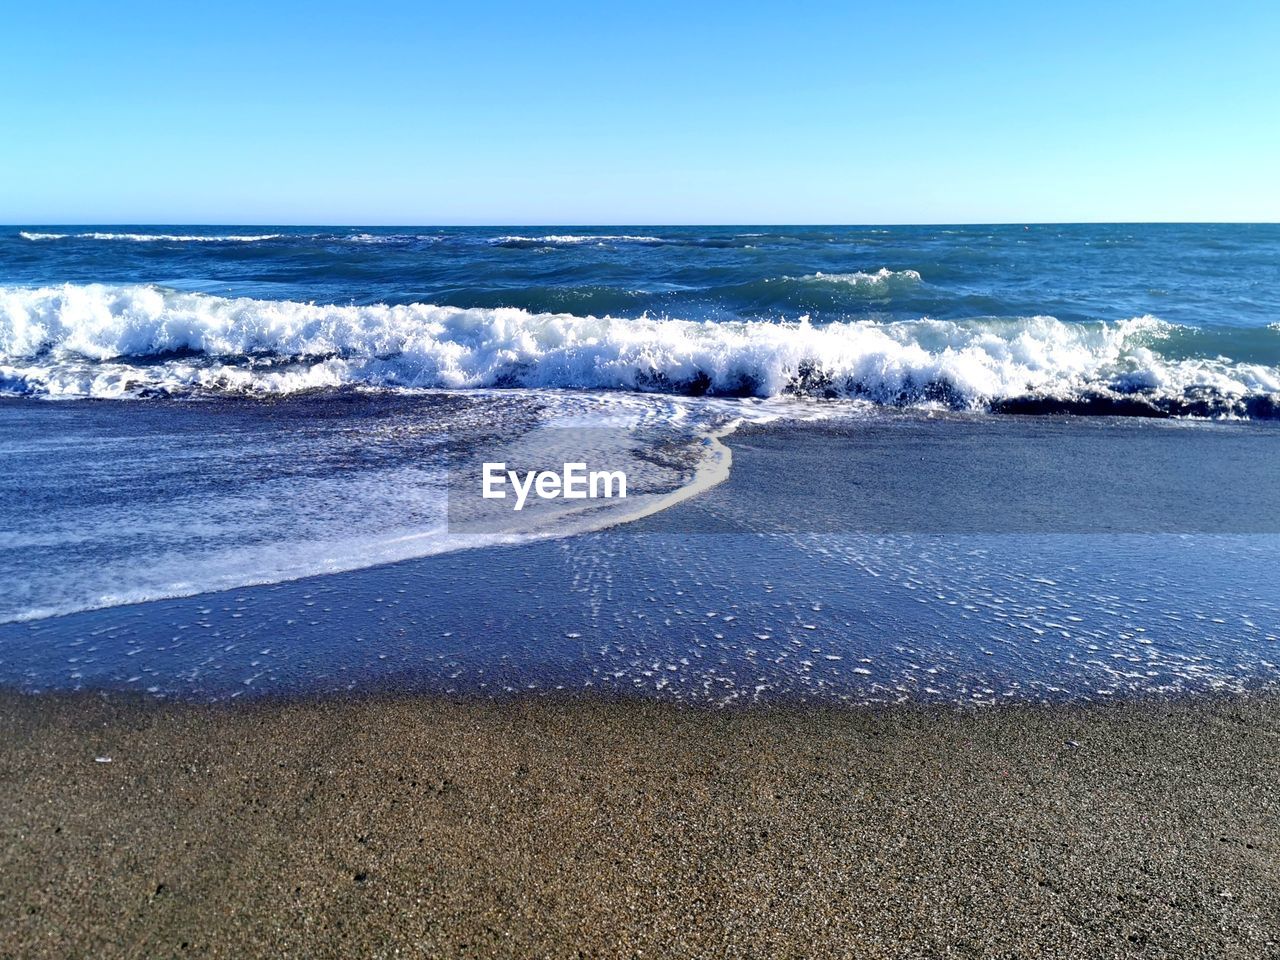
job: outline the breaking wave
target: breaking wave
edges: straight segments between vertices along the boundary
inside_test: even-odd
[[[898,271],[882,268],[873,272],[829,273],[819,272],[799,278],[802,281],[838,284],[856,287],[888,288],[897,287],[909,287],[919,284],[922,279],[918,271],[909,269]]]
[[[616,235],[549,235],[537,237],[517,236],[501,236],[490,239],[489,243],[495,246],[521,248],[525,247],[568,246],[577,246],[585,244],[607,244],[618,243],[641,244],[665,244],[664,238],[649,236]]]
[[[277,239],[281,234],[241,235],[187,235],[89,232],[72,234],[60,233],[44,233],[25,231],[20,231],[19,235],[25,240],[36,241],[68,239],[143,242],[214,242],[218,243],[239,242],[254,242]]]
[[[0,288],[0,392],[45,397],[122,397],[209,391],[272,395],[346,387],[451,389],[517,387],[626,390],[697,395],[850,398],[886,405],[1025,412],[1098,412],[1141,415],[1280,417],[1280,331],[1230,331],[1193,331],[1146,316],[1110,323],[1066,323],[1048,316],[1002,319],[831,322],[706,321],[535,313],[515,308],[462,308],[427,304],[339,306],[177,292],[152,286],[66,285],[40,288]],[[1232,336],[1253,338],[1236,350]]]

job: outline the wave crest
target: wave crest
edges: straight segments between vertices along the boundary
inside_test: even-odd
[[[662,244],[666,242],[661,238],[652,236],[620,235],[551,235],[535,237],[512,235],[491,238],[488,242],[494,246],[519,248],[534,247],[577,246],[587,244],[608,244],[617,243],[640,244]]]
[[[848,286],[878,288],[882,289],[911,287],[923,282],[920,273],[912,269],[894,271],[887,268],[882,268],[873,272],[825,273],[821,271],[799,278],[801,281],[844,285]]]
[[[88,232],[73,234],[20,231],[19,236],[26,240],[35,241],[69,239],[141,242],[213,242],[218,243],[241,242],[256,242],[280,238],[281,234],[241,235],[186,235]]]
[[[724,395],[845,397],[898,406],[941,406],[958,409],[1078,409],[1101,403],[1109,412],[1256,416],[1273,414],[1280,391],[1280,366],[1236,362],[1222,356],[1178,357],[1159,349],[1180,329],[1151,317],[1092,324],[1064,323],[1046,315],[1013,320],[858,322],[710,322],[644,317],[631,319],[422,304],[343,306],[222,297],[143,286],[68,285],[35,289],[0,287],[0,391],[45,396],[123,396],[204,389],[272,395],[346,386],[439,388],[542,387]]]

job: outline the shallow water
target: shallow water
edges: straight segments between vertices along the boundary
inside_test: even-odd
[[[1270,584],[1280,531],[1276,418],[1280,407],[1280,227],[1261,225],[1044,225],[947,227],[510,229],[36,226],[0,233],[0,682],[31,690],[101,686],[205,698],[390,686],[496,695],[567,687],[722,703],[782,699],[995,701],[1087,698],[1253,688],[1275,682],[1276,605]],[[476,496],[480,460],[538,469],[573,460],[627,473],[633,484],[625,501],[535,503],[527,514],[493,513]]]
[[[866,531],[878,514],[854,506],[855,497],[893,489],[895,477],[858,473],[859,458],[832,433],[879,430],[877,451],[899,442],[914,453],[928,436],[945,440],[974,430],[998,456],[1002,440],[1032,441],[1046,421],[1009,418],[965,424],[930,418],[886,425],[877,420],[843,426],[761,427],[742,434],[729,481],[638,522],[574,536],[457,552],[346,573],[0,625],[0,681],[26,689],[115,688],[202,699],[386,688],[499,696],[525,691],[571,690],[646,696],[709,704],[756,702],[1035,702],[1249,690],[1272,686],[1280,677],[1280,603],[1271,580],[1280,552],[1280,510],[1265,500],[1251,533],[1206,532],[1221,514],[1201,511],[1221,487],[1169,486],[1171,515],[1200,522],[1196,532],[1098,532],[1112,528],[1105,510],[1083,525],[1069,512],[1042,513],[1036,529],[1021,510],[1045,502],[1046,490],[1031,488],[1005,511],[949,512],[942,497]],[[1124,421],[1063,421],[1056,428],[1097,443],[1122,445],[1145,426]],[[1196,449],[1189,429],[1218,444],[1217,425],[1155,429],[1148,449]],[[1238,427],[1255,455],[1274,466],[1279,433]],[[947,470],[944,459],[924,465],[916,455],[898,460],[912,484],[923,470]],[[992,516],[1018,517],[1017,533],[989,526]],[[1066,472],[1048,494],[1071,498]],[[1112,518],[1131,519],[1133,512],[1115,501]],[[948,532],[927,532],[948,519],[963,521]]]

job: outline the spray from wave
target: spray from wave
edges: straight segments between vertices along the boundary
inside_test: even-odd
[[[1145,316],[1112,323],[1065,323],[1053,318],[831,322],[708,322],[646,317],[624,318],[416,304],[340,306],[174,292],[151,286],[67,285],[41,288],[0,288],[0,392],[41,396],[121,397],[200,390],[270,395],[339,387],[468,389],[502,387],[602,389],[726,396],[854,398],[879,404],[1025,412],[1066,411],[1163,415],[1272,417],[1280,414],[1280,336],[1263,347],[1278,363],[1237,362],[1226,348],[1186,356],[1175,348],[1185,329]]]

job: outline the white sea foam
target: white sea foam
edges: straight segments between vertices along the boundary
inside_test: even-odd
[[[1216,357],[1174,357],[1159,349],[1179,329],[1150,316],[1109,323],[1067,323],[1045,316],[1008,320],[868,322],[708,322],[644,317],[631,319],[419,304],[343,306],[221,297],[142,286],[67,285],[41,288],[0,288],[0,390],[48,396],[127,396],[141,391],[205,389],[269,395],[343,386],[440,388],[547,387],[773,396],[787,393],[852,397],[894,405],[933,404],[974,408],[1027,394],[1068,399],[1100,392],[1170,398],[1208,391],[1228,399],[1280,394],[1280,367]]]
[[[91,232],[73,234],[20,231],[20,237],[33,241],[67,239],[84,239],[106,241],[154,242],[256,242],[280,238],[281,234],[237,235],[187,235]]]
[[[411,242],[428,242],[433,243],[441,241],[443,237],[439,235],[427,234],[380,234],[360,233],[346,235],[333,238],[345,242],[367,244],[401,244]]]
[[[910,269],[896,271],[882,268],[873,272],[864,272],[830,273],[818,272],[799,278],[806,281],[824,282],[859,287],[876,287],[885,288],[893,286],[906,286],[920,283],[922,278],[918,271]]]
[[[560,246],[571,246],[585,244],[616,243],[660,244],[664,242],[662,238],[642,235],[550,235],[534,237],[511,235],[492,238],[489,242],[495,245],[513,245],[518,244]]]
[[[772,420],[767,402],[732,405],[683,397],[569,392],[522,393],[523,420],[509,421],[510,393],[480,390],[463,407],[414,407],[415,414],[352,425],[338,419],[309,424],[301,413],[295,430],[279,430],[275,418],[257,421],[235,440],[252,449],[257,468],[247,472],[223,436],[205,433],[180,447],[167,429],[145,435],[100,433],[91,447],[76,436],[45,436],[39,431],[8,436],[3,456],[57,462],[69,487],[91,486],[94,466],[107,456],[116,475],[138,478],[137,496],[86,501],[73,493],[35,524],[0,531],[0,581],[9,586],[0,602],[0,624],[343,571],[466,549],[570,536],[625,523],[666,509],[727,479],[732,454],[719,440],[739,422]],[[480,472],[446,469],[444,442],[474,443],[479,458],[550,465],[579,460],[627,474],[626,499],[540,501],[519,514],[489,517],[479,493]],[[347,465],[318,474],[297,469],[298,461],[319,459]],[[33,561],[5,570],[5,559],[50,555],[57,554],[56,570]],[[195,414],[192,408],[178,407],[173,424]],[[463,481],[475,481],[471,498]]]

